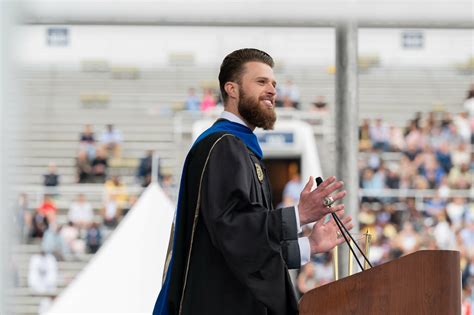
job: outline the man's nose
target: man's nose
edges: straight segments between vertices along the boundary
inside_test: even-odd
[[[277,93],[275,86],[274,88],[273,84],[269,83],[271,84],[268,84],[268,86],[266,90],[267,93],[272,95],[272,96],[276,95],[276,91]]]

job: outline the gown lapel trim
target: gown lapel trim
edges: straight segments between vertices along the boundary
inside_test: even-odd
[[[197,200],[195,212],[190,243],[190,247],[188,253],[183,286],[179,307],[179,311],[178,314],[181,315],[182,313],[182,308],[186,287],[189,268],[191,257],[195,232],[196,227],[198,222],[200,206],[201,192],[201,188],[204,175],[210,156],[214,148],[218,142],[227,136],[234,136],[231,134],[224,134],[216,140],[210,149],[204,164],[203,170],[201,174],[199,183]]]

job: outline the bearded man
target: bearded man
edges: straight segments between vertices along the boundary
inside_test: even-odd
[[[221,66],[219,76],[220,88],[224,102],[224,111],[219,119],[196,140],[186,158],[182,175],[174,232],[164,282],[156,303],[153,314],[204,314],[208,315],[257,314],[298,314],[298,305],[287,269],[296,268],[309,261],[311,255],[329,250],[344,240],[337,237],[337,227],[333,220],[325,221],[324,217],[331,212],[337,212],[347,226],[352,228],[351,217],[343,217],[344,204],[330,207],[324,204],[324,198],[330,197],[336,201],[342,199],[346,192],[338,191],[344,184],[332,176],[312,191],[314,181],[312,176],[301,193],[299,204],[289,208],[273,209],[270,184],[262,161],[263,155],[253,130],[257,127],[272,129],[276,120],[275,106],[276,92],[272,58],[265,52],[255,49],[240,49],[226,56]],[[316,221],[309,237],[298,238],[299,226]]]

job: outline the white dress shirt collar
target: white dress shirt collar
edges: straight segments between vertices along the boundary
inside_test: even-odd
[[[244,121],[239,117],[236,115],[232,113],[227,111],[223,111],[221,115],[220,114],[220,118],[228,120],[232,122],[240,124],[248,127]]]

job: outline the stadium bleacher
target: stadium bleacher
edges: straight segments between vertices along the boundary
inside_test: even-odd
[[[20,73],[24,95],[23,107],[14,113],[22,117],[10,155],[14,158],[10,174],[17,193],[26,192],[32,201],[31,208],[35,207],[42,193],[41,181],[47,165],[51,160],[56,163],[63,192],[58,199],[59,217],[63,223],[69,203],[79,191],[86,193],[96,212],[101,207],[103,192],[103,184],[77,184],[75,174],[75,159],[78,148],[79,134],[85,124],[91,124],[98,137],[107,123],[113,123],[123,134],[122,156],[123,162],[112,168],[111,173],[120,175],[125,183],[133,190],[139,186],[135,178],[135,169],[129,161],[137,161],[149,149],[157,150],[164,168],[170,169],[177,180],[185,148],[177,143],[174,122],[175,104],[184,101],[188,87],[197,87],[216,79],[217,67],[186,67],[176,66],[157,69],[133,69],[134,76],[118,76],[107,68],[96,71],[86,71],[56,67],[23,69]],[[462,101],[465,93],[467,76],[453,68],[417,68],[375,67],[359,75],[359,119],[379,117],[403,128],[412,117],[414,108],[422,113],[441,108],[453,112],[462,111]],[[327,72],[325,66],[311,68],[283,68],[278,71],[277,76],[282,82],[286,76],[290,76],[300,89],[303,109],[308,109],[315,96],[325,95],[332,112],[334,108],[334,75]],[[32,254],[40,251],[40,243],[14,245],[14,256],[17,260],[20,284],[9,293],[14,297],[11,309],[16,314],[36,314],[40,297],[32,295],[28,289],[26,281],[28,262]],[[90,253],[77,261],[59,262],[61,280],[57,294],[66,286],[91,258]],[[330,157],[334,152],[334,122],[327,126],[332,129],[319,138],[320,142],[331,150],[319,150],[326,155],[321,158],[324,173],[334,173]],[[106,101],[95,107],[94,102],[84,102],[84,95],[107,95]]]

